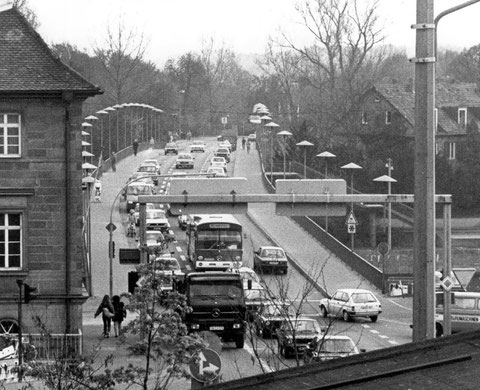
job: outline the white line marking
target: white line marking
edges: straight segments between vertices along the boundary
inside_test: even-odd
[[[370,328],[370,325],[364,324],[361,325],[365,328]]]
[[[192,269],[190,265],[186,265],[186,269],[190,271],[191,269],[192,271]]]
[[[399,345],[399,343],[393,340],[388,340],[389,343],[393,345]]]
[[[369,330],[369,331],[374,334],[379,334],[379,331],[372,329]]]
[[[273,371],[269,365],[262,359],[258,359],[260,364],[265,372],[271,372]],[[244,347],[245,350],[252,356],[257,360],[257,358],[254,353],[253,349],[247,344],[245,344]]]
[[[380,338],[384,339],[388,339],[389,337],[385,335],[379,335]]]
[[[177,253],[178,252],[182,252],[182,248],[178,246],[176,248]]]
[[[182,261],[186,261],[186,257],[184,255],[180,255],[180,257]]]
[[[397,306],[409,311],[412,311],[412,308],[407,307],[400,304],[394,301],[395,300],[388,299],[388,301],[395,305],[397,305]]]

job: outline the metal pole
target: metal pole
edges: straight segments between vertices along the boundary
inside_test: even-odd
[[[306,176],[306,146],[304,146],[304,179],[308,178]]]
[[[435,193],[434,118],[435,87],[434,28],[434,0],[417,0],[416,39],[415,70],[415,169],[414,192],[415,197],[414,208],[414,258],[413,323],[413,341],[421,341],[435,337],[434,276],[435,250]]]
[[[354,233],[350,233],[351,235],[351,250],[353,253],[354,249]],[[353,196],[353,168],[351,171],[351,193]],[[351,212],[353,215],[353,200],[351,203]]]
[[[18,303],[18,370],[18,381],[22,383],[23,371],[22,373],[23,357],[23,342],[22,337],[23,339],[22,329],[23,325],[22,310],[22,296],[23,280],[17,278],[17,284],[19,288]]]
[[[274,131],[270,130],[270,181],[273,186],[273,132]]]
[[[392,243],[392,239],[391,232],[392,234],[391,206],[391,202],[388,202],[388,222],[387,241],[389,250],[391,250]],[[391,177],[391,172],[393,168],[392,161],[393,163],[392,159],[388,158],[387,160],[388,176]],[[387,182],[388,188],[388,190],[387,195],[391,195],[391,181]]]
[[[285,181],[286,177],[286,136],[283,136],[283,142],[284,140],[283,149],[283,178]]]
[[[443,206],[444,216],[443,214],[444,232],[444,276],[450,277],[452,272],[451,255],[451,204],[444,204]],[[444,302],[443,329],[443,335],[451,335],[451,290],[444,290],[443,294]]]

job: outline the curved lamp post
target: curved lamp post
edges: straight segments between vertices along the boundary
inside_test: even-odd
[[[285,130],[278,132],[277,135],[278,136],[282,136],[283,140],[283,178],[285,181],[286,177],[286,139],[288,136],[292,136],[293,134]]]
[[[325,151],[324,152],[317,154],[316,157],[320,157],[325,159],[325,168],[324,179],[328,179],[328,159],[336,157],[337,156],[331,153],[332,152]],[[328,215],[326,215],[325,218],[325,231],[328,232]],[[328,211],[328,202],[325,206]],[[328,193],[328,188],[326,188],[325,192]]]
[[[270,137],[270,181],[273,186],[273,135],[272,130],[279,127],[279,125],[273,122],[268,123],[263,126],[268,129]],[[267,120],[264,115],[261,119],[265,119]],[[271,119],[271,118],[267,116],[267,118]]]
[[[351,174],[351,181],[350,183],[351,191],[352,196],[354,191],[353,180],[353,175],[355,170],[362,169],[362,167],[354,163],[349,163],[349,164],[342,166],[341,169],[343,169],[350,170]],[[354,248],[354,235],[355,234],[351,233],[351,249],[353,252]],[[353,200],[352,198],[351,207],[351,215],[353,215]]]
[[[308,141],[304,140],[296,144],[296,146],[298,146],[303,147],[304,151],[304,179],[306,179],[307,178],[306,173],[306,151],[307,147],[312,146],[314,144]]]

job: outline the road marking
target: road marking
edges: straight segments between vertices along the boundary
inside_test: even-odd
[[[191,266],[190,265],[186,265],[185,268],[190,271],[192,270]]]
[[[364,324],[361,325],[365,328],[370,328],[370,325]]]
[[[185,255],[180,255],[181,260],[185,262],[186,262],[186,258]]]
[[[374,334],[379,334],[379,331],[372,329],[369,330],[369,331]]]
[[[244,348],[247,352],[257,360],[258,360],[260,364],[265,372],[273,372],[273,371],[267,363],[262,359],[258,359],[253,350],[249,345],[245,343]]]
[[[393,340],[387,340],[390,344],[395,345],[399,345],[399,343]]]
[[[178,252],[182,252],[182,248],[178,246],[176,248],[177,253]]]
[[[412,308],[407,307],[400,304],[394,301],[395,300],[388,299],[388,301],[395,305],[397,305],[397,306],[402,308],[406,310],[412,311]]]
[[[389,337],[385,335],[379,335],[380,338],[384,339],[388,339]]]
[[[383,317],[382,318],[382,322],[389,322],[394,324],[407,325],[409,326],[411,323],[412,322],[405,322],[394,320],[387,319]]]

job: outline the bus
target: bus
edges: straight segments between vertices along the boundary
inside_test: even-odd
[[[192,263],[196,271],[225,271],[229,269],[238,268],[242,266],[242,225],[231,215],[216,215],[198,214],[188,216],[186,233],[187,237],[187,254],[188,258]]]

